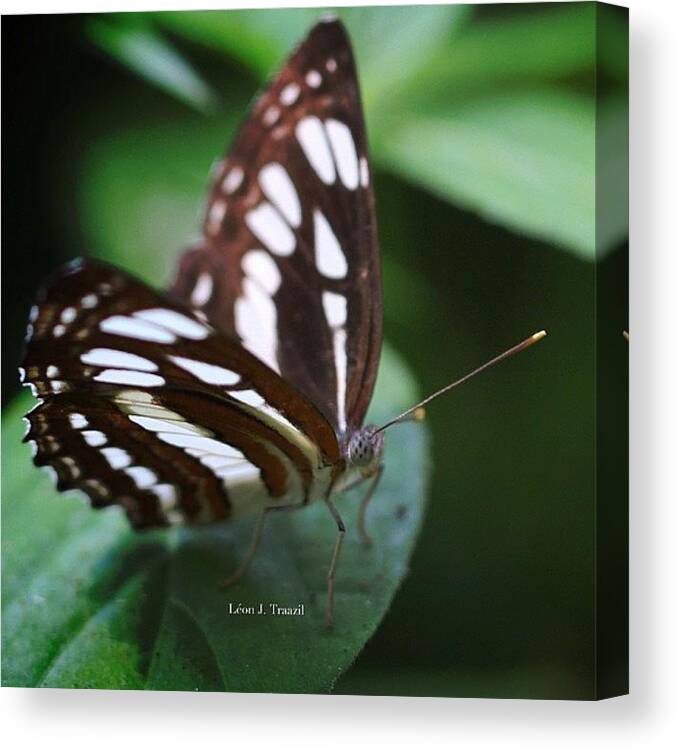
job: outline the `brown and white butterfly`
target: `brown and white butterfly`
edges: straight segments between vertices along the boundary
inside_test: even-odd
[[[134,528],[207,523],[261,513],[249,554],[229,582],[237,580],[253,556],[268,511],[300,507],[317,499],[326,502],[339,531],[328,575],[327,625],[333,622],[333,580],[345,528],[333,499],[346,486],[371,478],[360,517],[381,472],[384,427],[362,426],[376,378],[382,339],[381,279],[374,200],[356,69],[347,33],[337,19],[318,23],[255,103],[227,157],[219,164],[208,199],[202,243],[182,257],[173,287],[163,295],[116,268],[85,260],[71,263],[44,286],[31,313],[22,378],[40,402],[28,415],[27,440],[35,446],[35,464],[53,469],[59,490],[84,490],[94,507],[121,504]]]

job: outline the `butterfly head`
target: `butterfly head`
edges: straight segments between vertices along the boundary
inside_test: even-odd
[[[368,475],[372,473],[380,464],[384,449],[384,437],[383,433],[379,431],[377,425],[368,425],[353,433],[349,440],[347,448],[347,457],[350,465],[360,469],[362,473]]]

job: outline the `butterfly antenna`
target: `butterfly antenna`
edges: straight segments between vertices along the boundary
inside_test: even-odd
[[[425,415],[424,406],[433,400],[465,382],[485,370],[515,354],[519,353],[542,339],[547,335],[545,330],[541,330],[499,355],[455,381],[443,387],[385,424],[375,431],[380,432],[397,423],[409,420],[422,421]]]

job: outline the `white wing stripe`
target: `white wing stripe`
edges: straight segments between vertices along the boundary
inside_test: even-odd
[[[173,421],[152,417],[143,416],[136,414],[129,414],[128,417],[131,421],[146,430],[157,432],[164,432],[193,435],[196,434],[200,435],[204,433],[202,429],[185,421]]]
[[[322,298],[325,316],[332,331],[334,357],[337,385],[337,419],[341,432],[346,429],[345,405],[347,382],[347,355],[346,346],[347,336],[346,332],[347,312],[347,301],[345,296],[325,291]]]
[[[105,319],[100,324],[101,331],[111,334],[129,337],[140,340],[161,343],[172,343],[176,342],[176,337],[170,332],[164,329],[127,316],[116,315]]]
[[[316,209],[314,213],[314,239],[316,263],[319,272],[328,278],[335,279],[345,278],[348,268],[347,262],[338,240],[324,214]]]
[[[324,127],[319,119],[314,116],[307,116],[299,121],[295,131],[298,140],[307,159],[314,170],[325,184],[332,184],[336,178],[335,168]]]
[[[296,239],[291,229],[283,220],[280,215],[270,203],[264,202],[245,214],[245,222],[252,233],[272,252],[281,256],[289,256],[294,252],[296,245]]]
[[[155,308],[139,311],[133,314],[135,318],[138,318],[166,329],[172,333],[180,336],[194,340],[201,340],[206,338],[210,332],[208,328],[202,324],[195,321],[180,313],[169,309],[159,308]]]
[[[94,376],[94,380],[106,383],[142,386],[150,387],[151,386],[159,386],[165,384],[165,379],[158,375],[130,370],[107,369]]]
[[[145,358],[131,353],[113,349],[103,348],[95,348],[84,353],[79,357],[83,363],[96,366],[122,368],[152,372],[157,371],[158,368],[156,364]]]
[[[229,369],[200,361],[178,356],[168,355],[168,359],[178,366],[191,374],[198,379],[208,384],[215,385],[233,385],[239,382],[240,376],[235,372]]]
[[[342,182],[348,189],[353,190],[357,188],[359,183],[359,172],[357,150],[350,129],[343,123],[333,119],[328,119],[325,125],[334,154],[340,178]]]
[[[201,449],[214,454],[230,457],[244,458],[243,454],[238,450],[227,444],[214,439],[201,436],[162,432],[157,433],[157,435],[160,440],[174,446],[184,448],[194,448]]]
[[[245,254],[241,262],[241,267],[248,278],[261,287],[262,291],[271,296],[273,296],[278,290],[282,281],[282,277],[277,265],[269,253],[262,250],[255,249],[250,251]]]
[[[265,293],[260,286],[246,276],[243,280],[243,295],[236,300],[234,307],[235,326],[238,334],[241,338],[245,347],[267,365],[279,373],[279,365],[277,359],[278,342],[277,337],[277,313],[275,305],[269,295]]]
[[[300,226],[302,217],[301,207],[297,193],[287,171],[282,165],[276,162],[272,162],[263,167],[259,174],[259,183],[266,196],[278,209],[291,226],[296,228]]]

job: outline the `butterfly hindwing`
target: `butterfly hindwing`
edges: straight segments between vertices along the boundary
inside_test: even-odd
[[[341,456],[333,428],[307,399],[233,339],[216,330],[191,311],[122,272],[97,263],[75,263],[44,288],[31,315],[22,375],[40,402],[27,416],[30,427],[25,439],[34,443],[36,463],[55,470],[59,489],[79,489],[87,493],[96,507],[120,502],[137,528],[179,522],[202,523],[249,512],[264,505],[290,501],[305,502],[324,490]]]
[[[206,208],[203,243],[183,256],[172,292],[184,303],[205,313],[213,325],[238,337],[249,350],[307,396],[327,418],[340,436],[360,426],[371,398],[381,346],[381,285],[376,221],[365,130],[355,64],[346,32],[338,20],[319,23],[257,100],[226,158],[218,165]]]

